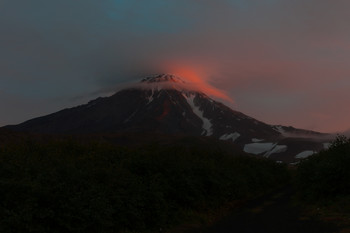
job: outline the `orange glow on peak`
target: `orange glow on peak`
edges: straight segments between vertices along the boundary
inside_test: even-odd
[[[191,68],[184,66],[172,66],[170,70],[170,73],[181,78],[182,78],[195,88],[210,96],[216,97],[230,102],[233,102],[232,98],[231,98],[223,91],[216,88],[212,86],[207,82],[207,78],[209,78],[204,74],[206,73],[203,68],[201,71],[199,68],[193,69],[195,68]]]
[[[199,83],[203,80],[202,79],[198,72],[195,71],[191,69],[185,68],[178,68],[174,70],[171,73],[181,78],[183,78],[192,83]]]

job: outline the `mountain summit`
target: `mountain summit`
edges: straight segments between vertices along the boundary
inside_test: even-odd
[[[187,80],[177,76],[170,74],[158,74],[156,75],[150,76],[143,78],[140,82],[135,84],[127,89],[132,89],[132,88],[136,89],[151,90],[156,91],[154,90],[160,91],[161,89],[166,90],[175,90],[183,92],[190,91],[202,92],[199,87],[195,84],[188,81]]]
[[[143,83],[158,83],[163,82],[180,83],[187,83],[182,79],[174,75],[168,74],[159,74],[154,76],[144,78],[140,81]]]
[[[17,131],[21,131],[50,134],[74,134],[136,132],[138,133],[153,132],[165,134],[183,134],[197,136],[210,136],[222,140],[233,142],[241,146],[245,152],[274,158],[278,160],[294,162],[295,156],[305,156],[323,148],[323,144],[305,138],[309,137],[313,138],[322,136],[322,134],[311,131],[297,129],[290,127],[270,125],[250,117],[240,112],[236,111],[213,99],[190,85],[182,79],[173,75],[163,74],[143,78],[138,86],[130,87],[122,90],[109,97],[99,98],[77,107],[66,109],[52,114],[27,121],[18,125],[6,126],[6,128]],[[297,135],[304,135],[299,140]]]

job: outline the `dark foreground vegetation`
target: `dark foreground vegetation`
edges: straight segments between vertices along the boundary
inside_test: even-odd
[[[341,232],[350,232],[350,139],[343,136],[338,136],[333,142],[328,150],[321,151],[321,152],[302,161],[298,168],[296,183],[298,190],[298,199],[307,206],[308,215],[318,215],[325,220],[336,223],[341,227],[348,229]]]
[[[298,185],[301,198],[309,202],[322,202],[334,200],[338,198],[346,197],[350,195],[350,140],[341,136],[334,141],[329,149],[311,157],[301,162],[298,169]]]
[[[346,232],[350,232],[350,139],[340,136],[334,141],[329,149],[303,160],[296,169],[287,170],[285,166],[267,160],[250,157],[224,143],[202,138],[180,137],[176,139],[168,137],[154,143],[149,137],[142,143],[129,143],[139,140],[127,140],[123,137],[109,137],[105,140],[75,137],[47,137],[10,134],[0,134],[0,232],[152,232],[167,231],[186,222],[190,222],[205,213],[220,209],[233,201],[269,197],[277,190],[296,190],[296,200],[305,215],[300,218],[316,217],[337,225]],[[273,210],[274,204],[266,207],[266,201],[262,200],[262,209]],[[278,203],[278,196],[267,203]],[[276,209],[283,209],[283,203],[276,205]],[[261,212],[262,219],[266,218],[266,212]],[[290,172],[295,179],[289,180]],[[272,212],[268,216],[280,215]],[[271,216],[271,227],[275,223]],[[288,213],[288,207],[281,212]],[[263,225],[269,224],[264,220]],[[245,217],[251,215],[237,215]]]
[[[64,139],[36,140],[22,138],[14,143],[9,142],[0,144],[0,232],[133,232],[158,232],[160,228],[165,229],[181,223],[194,213],[217,208],[230,201],[255,196],[285,184],[288,180],[288,173],[284,166],[262,159],[232,154],[209,145],[202,145],[187,139],[186,144],[160,145],[155,143],[136,147],[123,147],[104,142],[79,142],[74,139]]]

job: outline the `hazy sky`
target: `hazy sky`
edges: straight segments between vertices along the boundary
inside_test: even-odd
[[[268,123],[290,125],[301,128],[323,131],[338,131],[350,128],[350,1],[346,0],[163,0],[63,0],[58,1],[42,0],[0,0],[0,125],[13,124],[35,117],[86,102],[90,99],[116,90],[121,83],[134,81],[148,73],[162,71],[169,64],[189,67],[200,74],[206,82],[226,92],[235,101],[228,104],[237,110]]]

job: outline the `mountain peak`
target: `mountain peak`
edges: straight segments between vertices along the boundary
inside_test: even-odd
[[[234,143],[248,153],[271,158],[277,161],[294,162],[326,147],[326,139],[322,139],[323,135],[317,132],[307,131],[279,125],[269,125],[234,110],[208,97],[197,83],[186,82],[177,76],[169,74],[159,74],[146,77],[129,88],[122,90],[109,97],[100,98],[83,105],[68,109],[30,120],[18,125],[9,126],[5,128],[17,131],[48,134],[91,134],[140,133],[144,136],[151,132],[165,134],[200,136],[208,136]]]
[[[149,77],[143,78],[141,81],[141,83],[162,83],[167,82],[174,83],[185,84],[186,82],[184,80],[177,76],[170,74],[157,74],[157,75]]]

